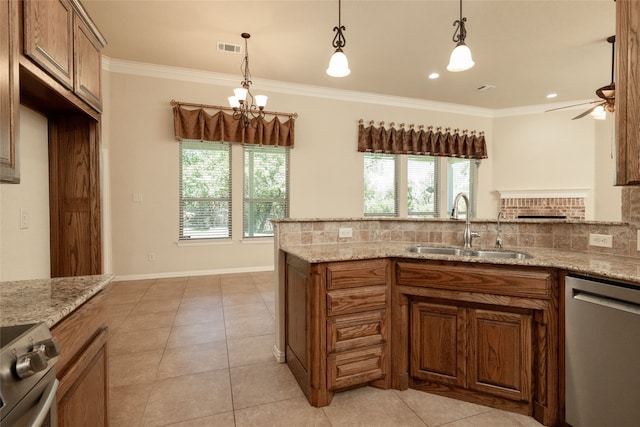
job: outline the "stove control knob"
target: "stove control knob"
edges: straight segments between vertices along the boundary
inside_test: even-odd
[[[17,376],[21,379],[27,378],[47,368],[47,361],[45,353],[44,346],[36,346],[33,351],[19,355],[17,359],[15,368]]]
[[[53,336],[51,338],[41,341],[34,345],[34,350],[36,350],[39,346],[43,346],[45,355],[47,360],[57,357],[60,353],[60,348],[57,340]]]

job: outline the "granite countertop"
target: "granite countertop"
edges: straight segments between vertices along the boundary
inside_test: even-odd
[[[0,326],[7,326],[45,322],[49,329],[105,287],[115,277],[111,275],[94,275],[92,276],[85,276],[0,282]]]
[[[640,260],[633,258],[609,255],[577,252],[553,249],[527,248],[509,248],[503,249],[508,251],[525,252],[533,257],[526,259],[482,258],[475,257],[411,253],[407,249],[411,246],[420,245],[416,243],[385,242],[373,243],[344,243],[309,245],[281,245],[279,249],[311,263],[380,258],[431,259],[479,263],[549,267],[564,269],[575,273],[619,280],[640,285]],[[424,246],[440,246],[425,243]],[[492,250],[492,248],[473,248]]]

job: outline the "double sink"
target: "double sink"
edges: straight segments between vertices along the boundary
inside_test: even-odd
[[[468,257],[485,258],[519,259],[528,259],[533,257],[528,254],[519,252],[496,250],[483,250],[467,249],[444,247],[418,246],[413,246],[408,248],[408,252],[423,254],[442,255]]]

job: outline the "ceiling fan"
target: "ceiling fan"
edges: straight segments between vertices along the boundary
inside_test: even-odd
[[[570,108],[582,105],[597,104],[572,119],[573,120],[582,118],[591,113],[600,113],[603,119],[606,112],[614,112],[615,108],[615,93],[614,72],[615,50],[615,35],[614,35],[607,38],[607,42],[611,43],[612,47],[611,78],[611,82],[610,84],[597,89],[595,92],[597,96],[602,99],[594,101],[551,109],[544,112],[547,112]]]

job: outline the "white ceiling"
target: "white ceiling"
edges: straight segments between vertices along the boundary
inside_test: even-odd
[[[216,51],[218,42],[243,45],[242,32],[251,33],[248,47],[251,73],[256,81],[264,79],[498,109],[549,103],[544,95],[557,91],[556,103],[595,98],[594,90],[611,82],[611,46],[605,39],[615,33],[615,2],[611,0],[463,0],[463,15],[467,17],[467,44],[472,51],[476,67],[464,72],[452,73],[445,70],[453,46],[453,21],[459,18],[459,2],[455,0],[372,1],[368,0],[342,0],[342,24],[346,27],[344,51],[349,59],[351,74],[344,78],[331,78],[325,72],[333,49],[331,45],[338,19],[338,0],[234,1],[188,0],[86,0],[82,3],[109,43],[102,53],[111,58],[238,75],[239,83],[242,55]],[[435,71],[442,77],[430,81],[426,75]],[[483,85],[493,85],[495,89],[484,91],[476,90]],[[254,83],[253,92],[259,92],[259,86]]]

